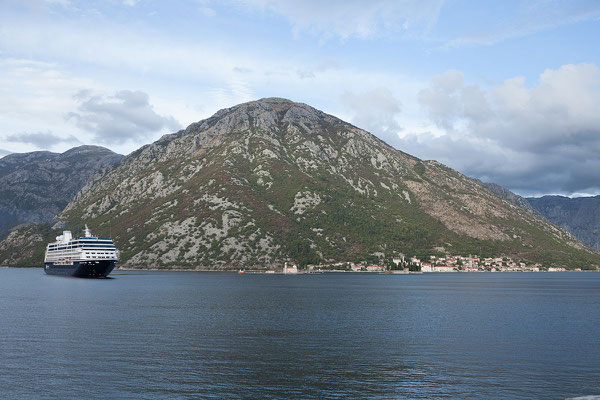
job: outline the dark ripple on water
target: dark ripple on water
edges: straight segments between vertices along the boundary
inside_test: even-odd
[[[220,273],[143,272],[117,274],[109,281],[71,279],[45,276],[40,270],[1,269],[0,274],[0,386],[3,398],[304,398],[327,399],[354,398],[553,398],[600,393],[600,349],[596,326],[600,316],[600,273],[518,274],[433,274],[402,276],[351,274],[326,274],[295,276],[243,275]]]

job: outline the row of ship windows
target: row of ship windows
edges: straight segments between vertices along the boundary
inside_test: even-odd
[[[83,254],[115,254],[115,251],[99,252],[94,252],[86,251],[88,252],[83,252]],[[49,252],[49,256],[51,254],[55,256],[57,256],[73,254],[71,251],[71,253],[67,252]]]
[[[90,258],[89,254],[96,255],[110,255],[114,256],[115,254],[115,252],[88,252],[85,257],[88,258]]]
[[[53,253],[48,252],[50,253],[47,253],[47,257],[70,257],[80,255],[91,254],[95,255],[104,254],[111,254],[113,255],[117,253],[115,252],[93,252],[95,253],[89,252],[78,253],[66,252],[61,252],[57,253],[51,252]]]
[[[90,254],[97,255],[101,254],[106,255],[114,255],[117,253],[113,251],[89,251],[85,253],[84,254],[84,255],[88,255]],[[55,254],[51,255],[55,258],[58,257],[64,257],[68,255],[69,254]]]
[[[70,241],[65,244],[67,244],[89,243],[106,243],[110,244],[114,242],[111,240],[73,240],[75,241]],[[59,243],[52,243],[56,245],[61,244]]]
[[[53,247],[66,245],[73,246],[85,244],[86,245],[111,245],[114,243],[111,241],[73,241],[75,242],[71,242],[64,244],[50,244],[49,246]]]
[[[92,257],[87,254],[99,255],[115,256],[115,253],[113,252],[89,252],[87,253],[86,252],[85,258],[90,258]]]
[[[56,248],[56,247],[49,246],[49,248],[48,249],[53,251],[56,250],[68,250],[80,248],[99,247],[107,248],[112,249],[117,248],[113,245],[89,245],[85,245],[65,246]]]
[[[76,242],[62,243],[54,243],[49,245],[52,246],[61,246],[70,245],[68,246],[75,245],[80,245],[84,244],[89,245],[110,245],[115,244],[111,241],[107,241],[103,242],[99,241],[87,242],[79,241],[81,242],[74,241]]]

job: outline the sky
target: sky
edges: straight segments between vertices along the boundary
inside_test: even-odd
[[[264,97],[281,97],[304,103],[334,115],[376,135],[396,148],[423,159],[435,159],[466,175],[501,185],[525,197],[552,194],[575,196],[600,194],[600,3],[596,0],[469,1],[465,0],[186,0],[88,0],[0,0],[0,156],[15,152],[46,150],[60,152],[81,144],[96,144],[123,154],[210,116],[220,109]]]

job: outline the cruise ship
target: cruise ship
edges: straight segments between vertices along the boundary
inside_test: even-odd
[[[45,254],[44,267],[46,274],[53,275],[73,276],[77,277],[100,278],[106,277],[114,268],[118,260],[119,253],[114,244],[111,238],[93,236],[86,224],[83,236],[73,238],[71,231],[63,231],[62,235],[56,237],[56,241],[47,245]]]

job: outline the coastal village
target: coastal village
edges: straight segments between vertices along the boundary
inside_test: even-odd
[[[331,271],[397,273],[452,272],[554,272],[568,271],[563,267],[544,267],[540,264],[527,263],[508,257],[490,257],[484,258],[476,255],[462,256],[430,256],[428,260],[422,260],[416,257],[408,258],[402,255],[392,259],[390,263],[372,264],[365,261],[356,263],[348,262],[327,263],[307,266],[307,271]],[[284,273],[296,273],[298,269],[291,269],[287,264],[284,268]],[[582,271],[578,267],[575,271]]]

